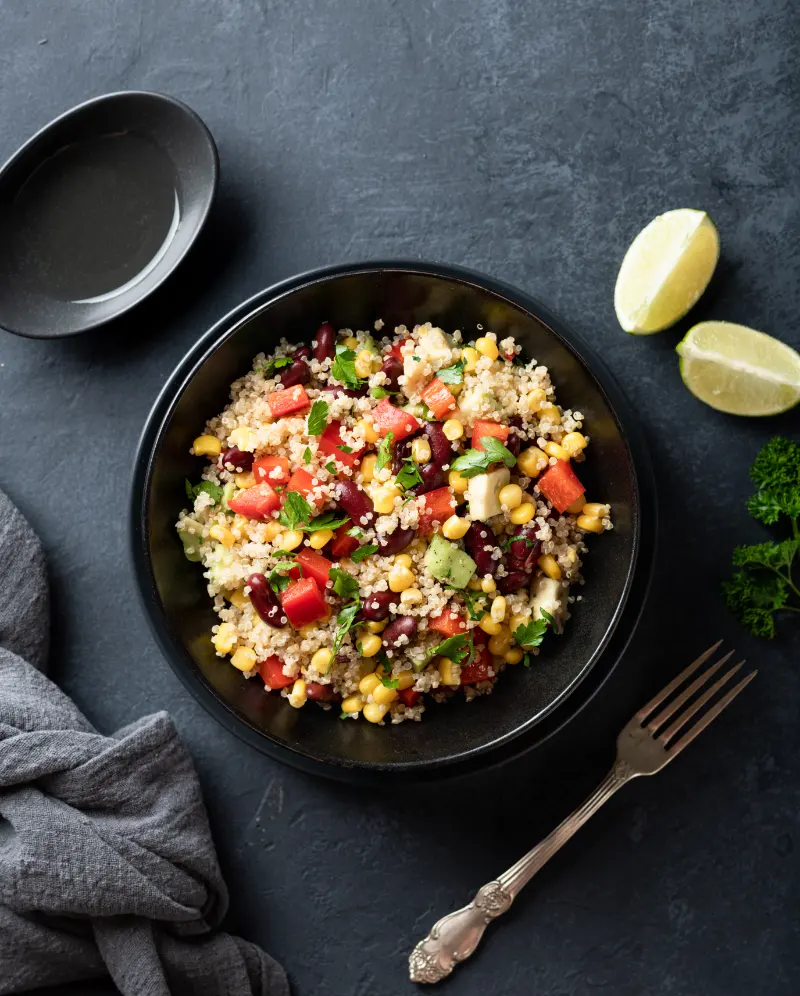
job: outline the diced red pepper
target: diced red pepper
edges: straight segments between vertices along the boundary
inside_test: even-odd
[[[331,685],[314,682],[308,682],[306,686],[307,697],[314,701],[330,701],[339,697]]]
[[[541,475],[536,482],[540,491],[559,513],[562,513],[585,492],[585,488],[575,474],[569,461],[560,460]]]
[[[472,436],[472,448],[480,450],[485,449],[479,440],[485,437],[493,437],[498,439],[505,444],[508,438],[510,428],[493,421],[485,420],[478,420],[474,426]]]
[[[271,413],[274,418],[280,418],[303,411],[310,406],[310,401],[304,387],[298,384],[269,394],[267,401]]]
[[[319,484],[318,479],[313,477],[309,472],[301,468],[297,468],[293,473],[286,486],[286,491],[293,491],[298,493],[308,500],[312,500],[311,493],[314,487]],[[317,481],[317,485],[312,482]]]
[[[373,411],[371,416],[375,430],[383,437],[390,431],[394,434],[392,439],[396,442],[417,431],[421,428],[419,421],[412,415],[393,406],[389,400],[384,398]]]
[[[333,565],[331,561],[309,548],[305,548],[296,556],[296,561],[299,566],[289,571],[289,576],[296,580],[302,577],[312,577],[323,591],[328,583],[330,571]]]
[[[282,596],[282,605],[291,625],[296,628],[302,627],[325,617],[329,611],[317,581],[312,576],[295,581],[286,588]]]
[[[271,690],[280,689],[294,684],[295,678],[287,676],[283,672],[283,661],[278,657],[274,655],[263,661],[259,662],[258,667],[259,672],[266,685]]]
[[[331,555],[337,558],[344,558],[349,556],[359,545],[359,541],[354,537],[347,535],[347,531],[352,528],[352,524],[348,522],[337,528],[334,533],[334,537],[331,541],[330,549]]]
[[[261,483],[241,491],[228,501],[228,506],[231,510],[248,518],[258,520],[264,520],[271,517],[271,513],[280,508],[282,503],[280,495],[276,493],[268,483]]]
[[[398,694],[399,699],[409,708],[417,704],[418,701],[421,697],[422,693],[411,688],[407,688],[399,691]]]
[[[411,340],[407,339],[399,343],[393,344],[387,351],[387,355],[393,356],[402,362],[403,362],[402,349],[405,344]]]
[[[340,448],[345,445],[341,436],[341,421],[332,421],[319,438],[318,447],[321,452],[350,468],[354,467],[359,461],[364,448],[353,449],[349,454]]]
[[[419,517],[419,532],[423,534],[429,534],[435,531],[437,524],[440,525],[452,515],[456,506],[456,502],[448,486],[428,492],[423,497],[424,503],[420,510]]]
[[[490,678],[489,669],[494,670],[493,663],[493,657],[486,646],[481,646],[478,658],[469,664],[461,666],[461,674],[460,681],[462,685],[475,683]]]
[[[456,403],[453,395],[442,381],[435,377],[425,388],[420,395],[422,399],[436,419],[443,420],[456,408]]]
[[[440,633],[446,637],[451,637],[466,631],[466,624],[462,616],[456,611],[452,609],[447,609],[429,621],[429,628]]]
[[[257,482],[266,482],[273,487],[286,485],[290,478],[289,462],[287,458],[280,456],[264,456],[254,461],[252,469]]]

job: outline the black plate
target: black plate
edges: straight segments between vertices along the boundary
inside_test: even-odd
[[[649,580],[655,515],[649,459],[635,418],[609,374],[588,349],[529,297],[498,282],[460,268],[430,264],[390,263],[339,266],[303,275],[260,293],[223,319],[185,357],[165,387],[147,422],[136,461],[132,501],[132,535],[136,572],[147,613],[160,644],[176,673],[212,714],[243,739],[280,760],[335,776],[391,771],[414,776],[458,772],[518,753],[540,741],[584,705],[616,662],[638,618]],[[256,352],[269,352],[283,335],[292,342],[311,339],[321,320],[331,320],[337,327],[370,328],[378,316],[390,327],[430,320],[448,330],[459,328],[472,338],[478,323],[502,337],[513,333],[528,354],[551,369],[561,405],[583,412],[592,441],[587,462],[580,471],[590,497],[612,503],[615,530],[591,541],[582,600],[561,637],[547,640],[533,668],[508,668],[491,696],[469,704],[461,700],[427,709],[424,721],[380,729],[363,722],[342,721],[315,706],[296,711],[278,696],[263,693],[261,681],[249,681],[215,655],[209,637],[215,620],[199,566],[185,560],[173,526],[185,503],[184,478],[197,479],[203,463],[188,453],[192,440],[228,400],[230,383],[248,369]]]
[[[97,97],[66,112],[35,135],[0,170],[0,328],[33,338],[50,338],[71,335],[101,325],[123,314],[155,290],[170,274],[192,246],[206,219],[216,192],[219,171],[217,151],[208,129],[194,112],[176,99],[149,92],[122,92]]]

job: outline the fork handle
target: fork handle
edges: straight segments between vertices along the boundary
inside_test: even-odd
[[[626,762],[617,759],[612,769],[585,802],[538,844],[496,879],[481,887],[473,900],[466,906],[440,919],[432,928],[428,936],[416,945],[409,958],[409,973],[412,981],[420,983],[435,983],[449,975],[457,964],[469,957],[476,949],[489,922],[508,910],[516,896],[528,882],[561,847],[617,790],[635,775]]]

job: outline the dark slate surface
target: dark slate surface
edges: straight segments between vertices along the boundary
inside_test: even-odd
[[[103,731],[160,707],[171,711],[198,764],[232,895],[231,928],[262,944],[286,965],[298,996],[411,992],[404,959],[413,941],[564,817],[610,763],[616,729],[639,703],[697,650],[724,634],[758,663],[762,675],[721,722],[664,774],[624,790],[542,873],[473,960],[443,988],[456,993],[782,996],[799,992],[797,839],[800,814],[799,640],[787,625],[774,646],[746,638],[717,594],[732,544],[759,535],[743,508],[750,458],[772,431],[797,432],[797,418],[748,422],[719,416],[693,400],[680,383],[674,352],[680,329],[645,341],[627,337],[616,326],[612,306],[613,280],[625,246],[650,216],[675,206],[703,206],[720,225],[725,260],[695,315],[745,322],[798,344],[800,191],[796,13],[789,0],[566,4],[504,0],[348,0],[341,3],[265,0],[0,4],[0,154],[10,154],[32,131],[72,104],[103,91],[142,87],[175,94],[201,113],[219,142],[224,179],[212,228],[178,282],[117,329],[62,343],[0,337],[0,482],[41,533],[49,556],[55,603],[53,674]],[[652,441],[664,516],[657,582],[630,653],[586,716],[538,753],[496,773],[435,789],[364,791],[298,774],[247,749],[208,719],[173,677],[146,629],[126,559],[126,492],[135,442],[150,404],[178,358],[206,327],[246,295],[299,270],[335,261],[390,256],[442,259],[482,269],[537,294],[600,349],[639,409]]]

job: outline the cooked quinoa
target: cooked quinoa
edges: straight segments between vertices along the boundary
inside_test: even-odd
[[[585,534],[612,529],[610,506],[587,501],[577,473],[590,441],[581,412],[560,408],[546,367],[522,358],[515,340],[478,329],[478,339],[467,343],[459,330],[448,334],[428,323],[409,329],[401,325],[386,337],[380,319],[371,332],[321,326],[310,346],[292,346],[283,339],[274,353],[255,356],[252,369],[232,385],[230,403],[193,442],[192,454],[208,459],[198,484],[186,483],[191,507],[181,512],[176,526],[188,558],[201,563],[219,622],[209,634],[218,655],[299,709],[312,699],[341,717],[380,723],[421,719],[430,698],[439,703],[462,689],[467,699],[490,692],[506,665],[530,664],[549,631],[559,632],[569,617],[570,585],[580,584]]]

